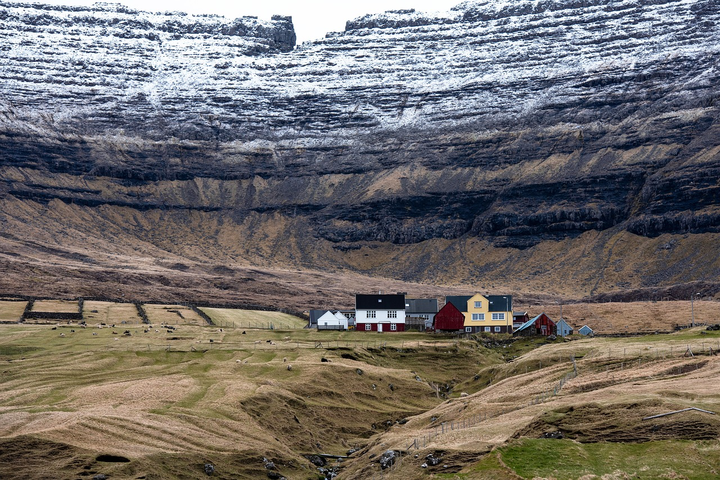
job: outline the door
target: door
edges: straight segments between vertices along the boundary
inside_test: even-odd
[[[377,331],[380,333],[382,333],[383,329],[382,330],[382,325],[383,324],[379,323],[377,325]]]

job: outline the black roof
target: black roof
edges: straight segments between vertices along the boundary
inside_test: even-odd
[[[473,296],[446,296],[446,303],[451,303],[461,312],[467,312],[467,302]]]
[[[375,295],[370,295],[356,294],[356,309],[361,310],[405,310],[405,294]]]
[[[489,307],[488,311],[493,312],[507,312],[512,311],[512,295],[500,296],[494,296],[486,296],[489,303]]]
[[[438,313],[438,303],[437,299],[406,299],[405,304],[406,302],[406,313]]]

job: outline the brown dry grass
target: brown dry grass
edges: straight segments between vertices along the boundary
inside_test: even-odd
[[[83,308],[83,317],[86,322],[90,324],[101,323],[111,324],[112,323],[124,323],[133,324],[142,323],[142,319],[138,315],[135,305],[130,303],[122,303],[91,301],[85,301]]]
[[[720,302],[712,300],[695,300],[691,309],[691,301],[626,302],[598,303],[572,303],[562,305],[562,318],[576,329],[588,324],[597,334],[609,334],[667,332],[673,331],[676,325],[690,326],[693,310],[696,323],[716,324],[720,322]],[[557,322],[561,317],[561,308],[558,303],[544,304],[543,303],[523,305],[515,310],[528,310],[531,316],[544,312]]]
[[[207,314],[217,326],[244,328],[270,328],[271,324],[275,329],[293,329],[304,328],[307,324],[306,320],[290,315],[284,313],[252,310],[226,309],[205,307],[200,309]]]
[[[67,313],[78,313],[78,301],[52,300],[39,300],[34,302],[32,311],[37,312]]]
[[[655,437],[662,440],[674,431],[678,434],[669,438],[704,438],[706,428],[720,436],[720,418],[706,418],[707,414],[694,414],[661,420],[668,427],[655,431],[641,417],[688,407],[695,407],[720,412],[720,385],[714,380],[720,373],[720,357],[707,356],[683,357],[684,347],[689,344],[699,353],[702,343],[720,342],[720,336],[709,339],[701,339],[696,332],[691,340],[688,332],[668,336],[649,345],[645,338],[625,339],[618,345],[615,339],[589,339],[544,346],[517,360],[522,363],[535,363],[536,370],[502,379],[471,395],[452,399],[431,410],[414,417],[405,425],[398,425],[374,440],[367,452],[379,455],[389,448],[404,450],[417,438],[421,449],[408,452],[418,453],[420,458],[434,452],[474,454],[476,459],[490,449],[504,444],[520,432],[539,434],[558,429],[549,424],[545,430],[526,430],[536,422],[550,413],[584,405],[596,405],[591,410],[599,412],[597,417],[579,414],[574,417],[578,431],[589,438],[608,438],[612,435],[621,435],[626,441],[634,435],[641,439]],[[542,394],[551,391],[562,377],[573,370],[572,362],[552,363],[559,355],[567,358],[574,353],[578,355],[579,376],[567,382],[557,396],[549,396],[539,403]],[[367,460],[351,462],[346,479],[359,479],[382,473],[377,466],[369,468]],[[405,465],[385,474],[388,479],[406,479],[425,478],[412,460]],[[636,357],[630,359],[630,351],[635,355],[644,355],[639,364]],[[652,349],[668,352],[666,356],[653,354]],[[538,361],[545,359],[544,366],[538,370]],[[514,369],[513,363],[499,368]],[[480,475],[461,478],[485,478]],[[608,348],[612,355],[607,358]]]
[[[145,304],[144,308],[151,324],[190,325],[202,326],[207,324],[205,320],[189,307],[181,305],[169,305]]]
[[[26,301],[0,301],[0,321],[19,321],[26,307],[27,303]]]

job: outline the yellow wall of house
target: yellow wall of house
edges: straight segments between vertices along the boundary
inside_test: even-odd
[[[489,312],[489,302],[487,298],[480,294],[476,294],[472,298],[468,300],[467,311],[464,313],[465,317],[464,326],[468,327],[487,326],[512,326],[512,312]],[[504,314],[504,320],[492,320],[492,315],[500,313]],[[485,316],[483,320],[473,320],[473,314]],[[479,305],[475,306],[478,301]]]

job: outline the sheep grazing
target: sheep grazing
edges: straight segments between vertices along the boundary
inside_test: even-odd
[[[60,337],[65,337],[65,334],[64,333],[60,333]]]
[[[242,364],[242,360],[238,359],[236,361],[237,364]]]
[[[290,365],[287,365],[287,370],[290,371],[292,370],[292,365],[288,364]]]
[[[283,362],[286,362],[287,360],[287,359],[285,356],[283,359]]]
[[[97,333],[95,332],[92,333],[93,336],[97,336]]]

